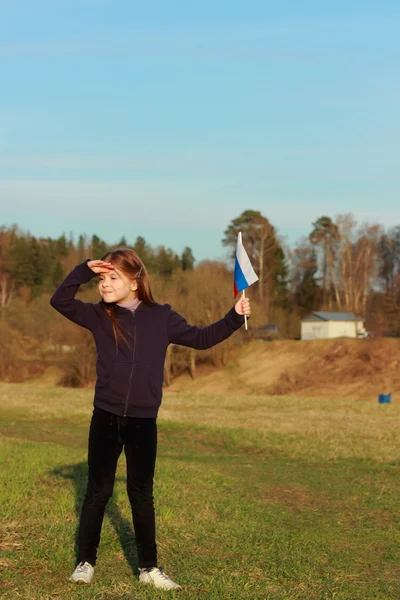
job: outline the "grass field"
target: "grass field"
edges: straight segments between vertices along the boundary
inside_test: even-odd
[[[108,508],[93,585],[87,587],[77,586],[66,581],[74,566],[74,540],[79,509],[84,494],[86,470],[86,440],[91,411],[92,391],[24,384],[0,384],[0,416],[1,454],[0,597],[5,599],[44,600],[120,600],[173,598],[290,600],[322,599],[347,600],[400,599],[399,469],[400,461],[399,406],[360,401],[256,396],[221,396],[209,394],[166,394],[159,422],[160,443],[156,479],[156,502],[160,564],[184,589],[180,592],[160,592],[140,587],[135,576],[136,560],[129,508],[124,487],[124,462],[121,457],[114,497]]]

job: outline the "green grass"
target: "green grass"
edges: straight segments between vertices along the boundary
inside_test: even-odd
[[[341,600],[398,599],[400,595],[399,473],[400,457],[399,408],[394,404],[292,398],[167,394],[159,423],[159,452],[155,485],[160,564],[184,587],[180,593],[162,592],[140,587],[134,574],[137,566],[130,514],[124,483],[124,462],[121,457],[114,496],[107,510],[94,582],[86,588],[66,581],[74,567],[74,541],[79,510],[85,488],[87,431],[90,419],[92,392],[26,384],[0,384],[0,518],[0,598],[32,600],[120,600],[173,598],[291,600],[322,599]]]

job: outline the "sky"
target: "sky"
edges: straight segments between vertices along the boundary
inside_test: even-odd
[[[400,74],[400,3],[396,0],[341,0],[322,2],[318,0],[142,0],[0,0],[0,226],[15,223],[35,236],[97,234],[111,245],[124,236],[132,243],[141,234],[151,246],[166,245],[179,253],[188,245],[197,260],[226,258],[227,250],[220,244],[227,226],[246,209],[257,210],[266,216],[289,246],[308,235],[316,218],[351,212],[359,222],[380,222],[386,228],[400,224]]]

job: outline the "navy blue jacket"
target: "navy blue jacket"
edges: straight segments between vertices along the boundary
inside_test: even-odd
[[[95,390],[94,405],[115,415],[133,417],[152,418],[156,417],[161,403],[165,355],[168,345],[172,343],[199,349],[205,349],[213,346],[227,338],[244,323],[244,316],[238,315],[233,307],[223,319],[203,328],[192,326],[168,305],[154,303],[147,305],[141,303],[134,312],[117,306],[117,319],[130,344],[121,341],[117,346],[114,336],[111,319],[106,312],[102,301],[96,304],[85,303],[75,298],[80,285],[89,282],[95,275],[86,262],[77,266],[66,278],[53,295],[50,302],[55,309],[75,323],[90,330],[94,337],[98,356],[96,365],[97,379]]]

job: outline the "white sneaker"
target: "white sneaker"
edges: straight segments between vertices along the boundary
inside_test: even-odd
[[[90,584],[92,580],[94,572],[94,567],[87,562],[80,562],[75,569],[69,580],[78,583]]]
[[[140,568],[139,582],[153,585],[155,588],[167,590],[174,589],[181,589],[181,586],[176,583],[168,577],[162,568],[153,567],[153,568]]]

